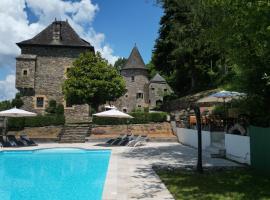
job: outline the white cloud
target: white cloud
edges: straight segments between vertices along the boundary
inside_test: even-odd
[[[0,101],[1,101],[14,98],[17,91],[15,88],[15,75],[8,75],[5,80],[0,81],[0,92],[1,90],[0,97]]]
[[[15,68],[15,58],[20,52],[19,48],[17,47],[15,43],[31,38],[42,30],[53,21],[55,17],[61,20],[68,20],[71,25],[80,36],[91,43],[95,47],[96,51],[99,51],[103,57],[107,59],[110,63],[114,63],[118,57],[113,55],[113,49],[105,41],[105,34],[96,32],[92,26],[94,18],[99,9],[98,4],[93,4],[91,0],[82,0],[78,2],[59,0],[0,0],[0,38],[1,42],[0,49],[0,65],[1,69],[8,66],[13,72]],[[26,6],[39,19],[35,22],[30,24],[26,11]],[[4,96],[1,88],[0,87],[1,97]],[[13,83],[11,87],[15,87]],[[7,98],[11,95],[7,94]],[[14,93],[15,89],[12,90]]]

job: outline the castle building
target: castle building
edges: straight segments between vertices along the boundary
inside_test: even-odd
[[[124,78],[126,83],[126,89],[127,91],[125,95],[118,99],[115,103],[116,107],[124,112],[130,112],[137,109],[142,109],[146,107],[151,109],[154,108],[163,102],[163,97],[172,93],[173,92],[169,85],[166,82],[164,78],[157,74],[149,81],[149,75],[143,60],[136,45],[132,50],[130,55],[125,65],[121,70],[121,74]]]
[[[17,43],[22,52],[16,59],[16,87],[22,95],[22,99],[24,103],[23,108],[24,109],[38,113],[43,114],[50,100],[54,100],[59,104],[63,104],[66,121],[71,121],[73,122],[89,120],[89,105],[72,105],[65,101],[62,90],[62,86],[66,78],[66,73],[72,65],[73,61],[82,53],[89,51],[94,51],[94,47],[91,44],[79,37],[67,21],[55,21],[37,35],[31,39]],[[127,92],[124,96],[120,98],[115,102],[115,106],[120,110],[127,112],[131,112],[132,110],[147,107],[153,108],[163,101],[164,95],[172,93],[171,89],[164,79],[158,73],[153,79],[149,80],[148,73],[143,60],[136,46],[135,45],[125,65],[121,71],[121,75],[125,78]]]
[[[77,119],[82,120],[89,117],[89,109],[88,105],[70,105],[64,100],[64,96],[62,92],[62,85],[66,77],[65,75],[67,70],[72,66],[72,62],[82,53],[86,51],[95,51],[92,45],[78,36],[78,35],[72,28],[67,21],[55,21],[37,35],[31,39],[23,41],[17,44],[21,50],[21,54],[16,59],[16,87],[23,96],[22,99],[24,103],[23,108],[41,114],[45,112],[45,109],[48,105],[49,100],[56,100],[57,103],[63,103],[65,110],[65,115],[67,120]]]

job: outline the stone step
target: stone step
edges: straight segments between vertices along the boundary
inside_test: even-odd
[[[59,143],[83,143],[86,141],[86,137],[89,132],[90,128],[89,126],[85,125],[71,124],[73,125],[67,124],[69,125],[65,125],[63,129],[61,135],[60,133],[60,138]]]

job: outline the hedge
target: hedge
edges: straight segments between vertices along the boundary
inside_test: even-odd
[[[149,112],[132,112],[128,114],[134,117],[133,119],[122,119],[112,118],[106,117],[108,118],[102,117],[93,117],[93,124],[102,125],[112,125],[129,124],[143,124],[151,122],[162,122],[166,121],[167,117],[167,113],[163,112],[147,113]]]
[[[35,117],[17,118],[9,118],[8,121],[8,129],[11,130],[21,130],[25,127],[41,127],[53,125],[58,126],[56,125],[61,125],[65,124],[65,117],[62,115],[49,115],[41,116],[43,115],[39,115]]]

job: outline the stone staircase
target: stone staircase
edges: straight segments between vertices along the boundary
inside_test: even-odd
[[[59,137],[59,143],[84,143],[86,142],[86,138],[90,130],[90,128],[88,124],[66,124],[63,128],[63,129]]]

